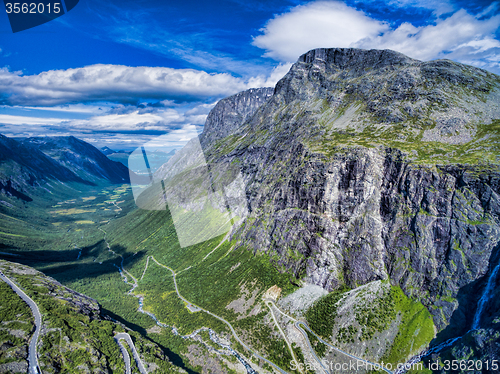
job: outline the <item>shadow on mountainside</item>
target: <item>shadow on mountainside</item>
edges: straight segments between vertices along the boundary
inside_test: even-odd
[[[109,253],[114,258],[108,258],[108,249],[103,239],[91,246],[60,251],[52,250],[27,251],[15,250],[16,251],[9,250],[10,254],[6,252],[0,252],[0,259],[20,263],[34,268],[55,279],[64,284],[86,278],[96,278],[104,274],[117,273],[122,260],[121,257]],[[145,254],[144,250],[133,254],[128,254],[125,247],[118,245],[113,245],[111,248],[115,253],[122,256],[129,267],[141,260]],[[103,261],[99,261],[99,256],[104,257]]]
[[[445,329],[438,333],[436,337],[430,344],[431,347],[439,344],[449,339],[463,336],[472,329],[474,318],[477,311],[479,302],[484,292],[489,279],[495,267],[500,262],[500,243],[493,249],[489,264],[488,272],[483,276],[475,281],[461,288],[457,295],[458,307],[452,314],[449,325]],[[480,328],[488,325],[489,319],[492,319],[493,315],[491,312],[491,305],[484,310],[485,314],[481,320]],[[487,303],[489,304],[496,302],[494,298]]]

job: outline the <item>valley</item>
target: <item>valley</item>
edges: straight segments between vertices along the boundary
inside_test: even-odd
[[[310,330],[306,322],[314,323],[314,318],[301,318],[301,322],[278,307],[265,291],[273,287],[279,287],[283,298],[298,288],[290,282],[289,275],[279,273],[266,262],[264,255],[257,259],[247,250],[234,250],[235,243],[221,237],[191,248],[180,248],[174,239],[175,231],[168,212],[147,212],[134,209],[130,186],[107,186],[100,191],[91,189],[77,198],[60,201],[50,207],[49,212],[52,235],[47,235],[47,243],[41,249],[21,251],[13,248],[4,248],[3,258],[31,266],[56,279],[69,288],[98,300],[104,314],[133,330],[140,332],[150,340],[172,351],[172,356],[185,357],[196,345],[210,356],[218,358],[225,372],[241,371],[229,357],[234,356],[247,367],[246,372],[259,372],[269,364],[267,371],[272,372],[271,367],[282,373],[291,373],[290,362],[294,360],[305,365],[304,358],[313,354],[306,334],[293,337],[293,349],[286,332],[293,328]],[[164,223],[152,231],[143,231],[144,222],[154,223],[163,219]],[[364,359],[349,354],[328,343],[329,347],[346,357]],[[227,308],[240,299],[247,305],[246,310],[239,307]],[[197,372],[197,368],[187,361],[179,367]],[[25,237],[30,238],[30,231],[23,231]],[[49,251],[57,241],[59,247]],[[321,315],[321,320],[329,320],[328,316]],[[10,233],[19,232],[10,227]]]
[[[500,78],[482,70],[444,60],[421,62],[389,50],[315,49],[302,56],[275,88],[251,89],[220,101],[210,112],[199,142],[212,172],[210,186],[222,185],[239,170],[244,189],[240,195],[235,187],[225,190],[230,203],[243,197],[248,214],[229,231],[193,245],[181,245],[174,215],[168,210],[142,210],[134,199],[135,184],[123,163],[113,162],[96,148],[73,137],[12,139],[0,136],[0,266],[4,274],[15,281],[39,307],[43,322],[38,346],[40,366],[43,373],[120,373],[125,372],[178,373],[350,373],[354,361],[357,373],[430,373],[429,361],[456,359],[495,360],[499,352],[498,273],[500,258],[500,181],[498,135]],[[17,314],[15,319],[0,307],[3,326],[0,372],[14,369],[11,352],[19,366],[35,322],[27,309],[6,286],[0,290]],[[179,198],[178,214],[200,208],[185,196],[186,191],[197,197],[204,186],[188,156],[189,146],[174,153],[150,177],[167,181],[176,170],[185,179],[173,187]],[[165,200],[165,187],[148,193],[154,204]],[[212,203],[211,212],[239,205]],[[196,236],[199,222],[193,221],[186,235]],[[408,362],[421,366],[399,367]]]

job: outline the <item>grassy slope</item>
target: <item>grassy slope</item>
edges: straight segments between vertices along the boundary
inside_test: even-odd
[[[33,274],[20,265],[0,261],[0,266],[3,272],[19,285],[37,304],[41,313],[44,326],[39,345],[39,356],[43,371],[47,373],[55,372],[66,373],[85,373],[87,369],[94,370],[109,369],[113,371],[120,372],[125,370],[121,353],[114,339],[115,332],[125,332],[122,326],[116,323],[102,319],[96,314],[82,314],[81,309],[73,302],[74,296],[63,287],[56,284],[40,273]],[[147,342],[137,333],[128,331],[137,343],[137,349],[145,358],[147,362],[153,362],[167,372],[173,368],[169,362],[164,360],[159,347]],[[6,313],[21,313],[25,316],[27,307],[17,296],[17,300],[11,300],[8,311],[2,309],[2,320]],[[2,301],[6,297],[12,298],[10,287],[6,288],[2,286],[0,290],[2,294]],[[29,311],[28,320],[31,315]]]
[[[434,326],[431,315],[422,304],[407,297],[398,286],[391,286],[389,290],[383,297],[379,298],[375,302],[366,304],[362,302],[362,298],[359,299],[353,310],[356,316],[356,321],[361,327],[361,335],[358,335],[359,326],[355,325],[343,326],[339,328],[339,333],[335,339],[345,344],[358,344],[363,341],[372,339],[375,333],[385,331],[398,315],[402,318],[398,326],[398,332],[389,349],[382,358],[384,362],[395,364],[404,362],[406,358],[417,352],[434,338]],[[325,339],[329,339],[336,322],[338,303],[342,301],[346,290],[341,290],[327,295],[317,301],[306,313],[306,318],[311,328],[319,335]]]
[[[4,282],[0,280],[0,299],[3,301],[0,305],[0,341],[4,346],[0,352],[0,365],[12,362],[24,362],[27,357],[27,352],[20,351],[19,347],[27,345],[34,329],[34,321],[31,311],[26,303],[13,291],[11,287]],[[23,332],[20,335],[19,331]]]
[[[318,140],[308,144],[311,150],[323,153],[329,157],[347,151],[348,147],[364,147],[373,148],[381,145],[403,151],[408,160],[416,164],[430,165],[437,164],[478,164],[487,166],[491,164],[496,165],[500,162],[500,118],[488,124],[477,124],[477,131],[472,140],[463,144],[450,144],[434,141],[423,141],[423,135],[424,129],[416,129],[407,123],[394,124],[390,126],[382,127],[374,125],[367,125],[361,132],[349,128],[343,131],[334,131]]]
[[[154,256],[160,263],[170,266],[177,272],[190,266],[189,270],[179,274],[177,279],[181,293],[189,300],[233,322],[237,316],[231,309],[225,309],[228,303],[241,296],[241,285],[247,283],[259,289],[258,302],[263,291],[276,284],[286,292],[293,290],[287,274],[280,274],[263,258],[243,249],[232,251],[233,243],[225,242],[204,261],[204,257],[220,243],[222,236],[201,244],[186,248],[180,248],[172,221],[168,212],[151,212],[136,210],[130,191],[118,186],[110,186],[101,190],[89,189],[49,204],[27,205],[22,216],[12,200],[13,208],[4,207],[2,225],[9,235],[0,236],[0,240],[4,243],[3,251],[12,253],[16,256],[0,255],[7,259],[24,263],[44,272],[77,291],[97,299],[106,313],[168,348],[180,366],[190,368],[189,362],[182,362],[176,354],[185,354],[189,343],[163,329],[160,333],[145,331],[156,325],[151,318],[138,312],[138,298],[127,294],[131,286],[124,283],[117,269],[122,259],[109,251],[104,240],[104,231],[113,251],[124,258],[124,267],[138,279],[142,276],[148,256]],[[177,327],[181,333],[189,333],[202,326],[208,326],[229,335],[227,327],[216,319],[204,313],[190,313],[173,292],[171,273],[150,261],[150,266],[134,295],[144,294],[144,308],[157,314],[161,321]],[[252,345],[276,362],[286,362],[291,359],[284,343],[280,338],[269,338],[269,325],[263,324],[261,316],[241,319],[234,326],[239,330],[254,331]],[[113,202],[124,201],[118,204],[122,210],[117,209]],[[37,216],[35,222],[29,221],[29,216]]]

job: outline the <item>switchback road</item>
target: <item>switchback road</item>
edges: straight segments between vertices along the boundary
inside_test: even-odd
[[[29,346],[28,354],[29,372],[31,374],[39,374],[40,372],[38,363],[37,348],[37,344],[41,329],[42,319],[39,309],[35,302],[21,289],[9,278],[4,274],[0,270],[0,278],[10,286],[16,294],[18,294],[28,305],[32,311],[35,321],[35,331],[31,339]]]
[[[176,278],[176,272],[171,268],[158,262],[153,256],[149,256],[148,261],[150,257],[156,264],[169,270],[172,274],[173,279],[176,292],[179,298],[187,304],[195,307],[201,311],[206,313],[210,315],[219,320],[228,326],[236,341],[242,345],[246,349],[254,355],[255,357],[264,361],[270,365],[283,374],[288,374],[288,373],[272,362],[268,360],[260,355],[254,350],[247,345],[240,339],[232,325],[228,321],[221,317],[205,309],[200,307],[184,298],[180,293],[178,289]]]
[[[129,346],[132,352],[134,359],[136,362],[138,367],[141,374],[146,374],[148,373],[143,364],[132,340],[128,333],[117,333],[114,338],[120,347],[121,350],[124,357],[124,361],[126,366],[126,374],[130,374],[131,372],[130,361],[130,357],[125,347],[120,340],[124,339]]]

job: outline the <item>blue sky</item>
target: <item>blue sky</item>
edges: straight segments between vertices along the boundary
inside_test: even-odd
[[[188,124],[195,125],[200,132],[207,114],[218,99],[251,87],[272,86],[283,76],[295,60],[309,49],[322,47],[390,48],[422,60],[448,58],[500,73],[500,1],[422,0],[309,1],[282,0],[254,1],[230,0],[216,1],[80,0],[79,4],[66,15],[39,27],[12,34],[5,11],[0,13],[0,133],[11,136],[74,135],[99,146],[107,145],[113,148],[132,148],[170,131],[179,131]]]

